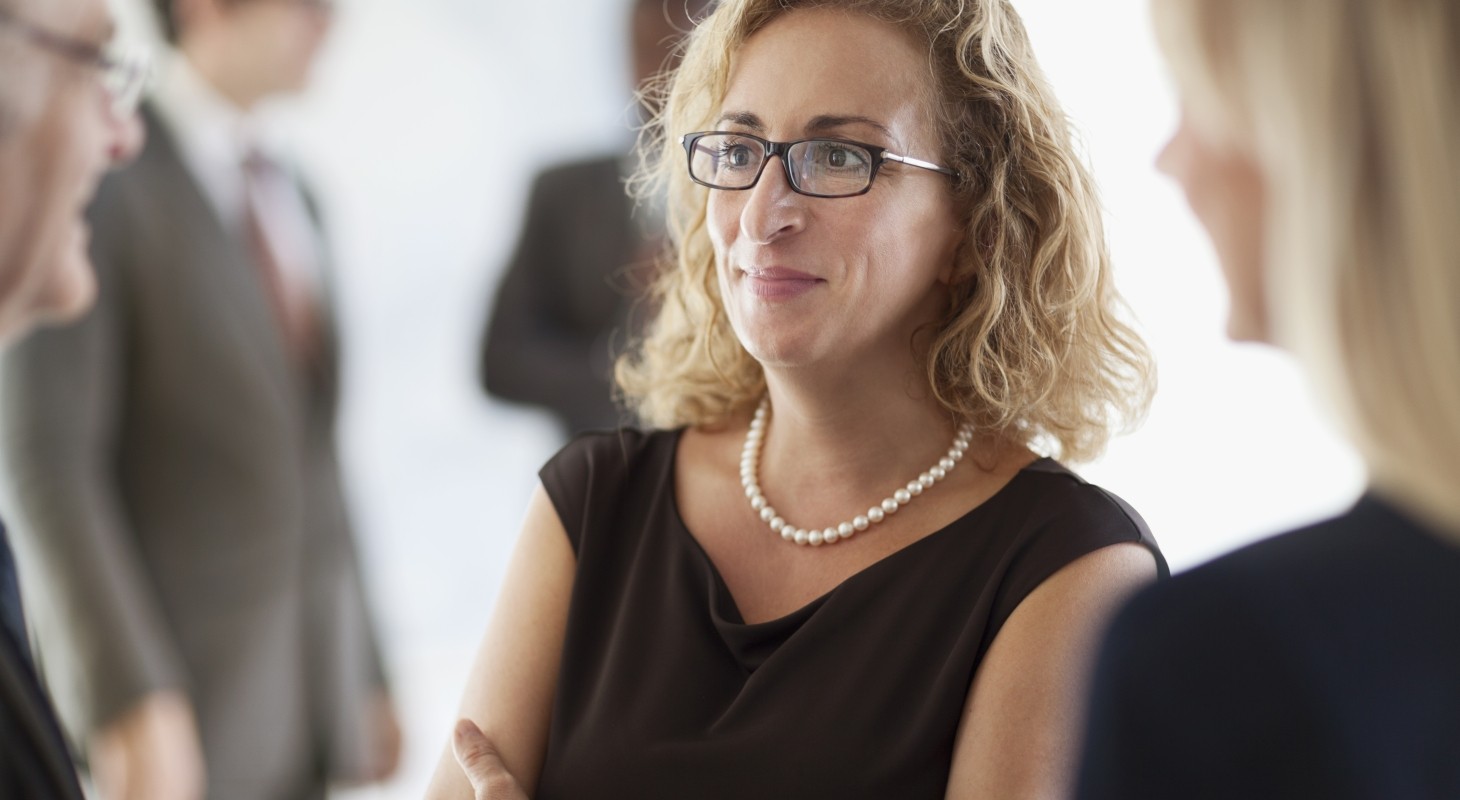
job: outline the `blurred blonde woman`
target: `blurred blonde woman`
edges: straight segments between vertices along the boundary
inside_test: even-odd
[[[1142,415],[1152,384],[1146,347],[1120,319],[1093,189],[1018,18],[1003,0],[842,2],[727,0],[694,32],[651,137],[648,179],[666,182],[673,255],[656,287],[657,318],[637,351],[619,365],[619,385],[649,428],[581,436],[548,463],[462,707],[486,735],[463,749],[480,798],[1034,798],[1067,794],[1073,781],[1083,687],[1098,631],[1117,601],[1164,569],[1148,530],[1131,508],[1044,455],[1079,461],[1098,453],[1113,430]],[[467,775],[445,754],[432,797],[471,797]]]
[[[1460,798],[1460,157],[1460,5],[1451,0],[1154,0],[1155,25],[1185,101],[1183,121],[1158,162],[1183,188],[1214,243],[1231,291],[1230,333],[1235,339],[1274,343],[1297,357],[1368,465],[1370,488],[1347,514],[1244,549],[1141,595],[1118,620],[1101,659],[1080,798]]]

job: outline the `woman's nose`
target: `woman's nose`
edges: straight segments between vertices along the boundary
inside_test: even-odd
[[[768,160],[757,183],[745,191],[749,196],[741,212],[741,234],[757,244],[766,244],[800,231],[805,225],[805,201],[809,198],[795,192],[789,182],[783,156],[777,154]]]

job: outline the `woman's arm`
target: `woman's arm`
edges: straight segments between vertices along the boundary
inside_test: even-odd
[[[534,494],[487,631],[471,671],[461,706],[461,715],[474,721],[492,744],[503,763],[530,796],[535,791],[546,750],[553,697],[558,673],[576,561],[567,533],[544,489],[540,485]],[[429,800],[472,800],[475,794],[448,743],[426,795]]]
[[[1043,582],[1020,603],[1000,630],[973,678],[957,740],[947,793],[948,800],[1011,800],[1062,799],[1071,795],[1077,770],[1088,683],[1100,635],[1122,599],[1157,576],[1154,556],[1139,544],[1120,544],[1106,547],[1077,559]]]

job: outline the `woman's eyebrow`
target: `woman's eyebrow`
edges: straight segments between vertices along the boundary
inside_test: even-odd
[[[736,112],[725,112],[718,119],[715,124],[717,128],[728,122],[744,127],[756,132],[763,132],[765,127],[761,120],[754,113],[738,111]]]
[[[822,133],[849,125],[863,125],[874,129],[890,140],[895,138],[888,127],[875,119],[858,115],[819,115],[808,122],[805,128],[807,133]]]

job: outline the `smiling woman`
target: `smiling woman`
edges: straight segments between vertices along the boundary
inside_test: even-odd
[[[962,239],[946,265],[953,270],[949,300],[929,330],[925,367],[932,390],[953,413],[976,420],[982,428],[1014,432],[1072,460],[1082,461],[1099,454],[1110,432],[1141,417],[1150,394],[1152,367],[1144,345],[1116,314],[1121,302],[1112,287],[1098,204],[1088,172],[1075,155],[1063,113],[1038,69],[1017,16],[1001,3],[855,2],[837,5],[881,21],[909,46],[902,64],[892,64],[897,52],[865,38],[845,49],[845,63],[827,64],[826,36],[814,36],[787,60],[770,62],[768,74],[746,78],[801,89],[804,95],[828,98],[827,89],[900,100],[903,129],[918,116],[926,152],[895,151],[911,157],[946,152],[945,166],[955,173],[950,201]],[[619,375],[627,396],[645,418],[661,425],[698,424],[747,410],[764,391],[760,368],[735,335],[718,297],[706,210],[713,199],[684,168],[684,154],[676,152],[679,134],[736,122],[730,129],[754,133],[761,120],[740,117],[724,98],[740,46],[789,3],[748,3],[737,24],[705,26],[700,47],[693,49],[671,88],[662,125],[648,129],[647,151],[655,160],[639,178],[645,193],[668,187],[679,269],[666,271],[655,299],[664,309],[637,358],[621,364]],[[889,132],[877,119],[845,113],[804,120],[822,134],[890,144]],[[894,161],[887,170],[899,180],[913,171]]]
[[[476,786],[505,774],[531,797],[1014,798],[1060,796],[1070,785],[1082,687],[1093,639],[1116,600],[1165,569],[1140,516],[1048,456],[1079,460],[1096,454],[1116,427],[1141,415],[1152,385],[1145,345],[1119,320],[1093,189],[1008,2],[724,0],[694,34],[648,136],[644,184],[668,183],[671,250],[654,289],[655,322],[617,371],[624,396],[654,430],[583,435],[548,463],[463,706],[501,759],[473,759]],[[449,754],[438,773],[435,796],[465,796],[468,785]]]

